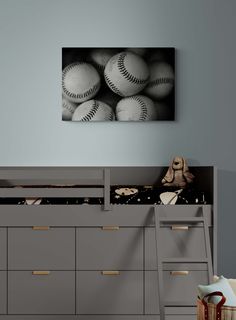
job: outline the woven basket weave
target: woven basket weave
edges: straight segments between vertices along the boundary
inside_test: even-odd
[[[198,299],[197,304],[197,320],[236,320],[236,307],[233,307],[223,306],[226,300],[225,296],[220,292],[213,292],[213,293],[206,295],[202,300]],[[216,305],[208,302],[208,299],[213,296],[217,296],[221,297],[221,298],[220,302]]]

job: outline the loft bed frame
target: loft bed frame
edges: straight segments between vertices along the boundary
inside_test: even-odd
[[[198,232],[203,226],[201,222],[196,222],[203,212],[210,230],[211,244],[211,251],[213,255],[213,272],[217,275],[217,169],[212,166],[193,166],[188,169],[195,175],[194,188],[208,193],[208,204],[187,204],[169,205],[147,204],[112,204],[111,199],[111,187],[116,186],[149,186],[162,187],[161,181],[167,170],[168,166],[149,166],[145,167],[0,167],[0,198],[6,198],[10,200],[14,198],[73,198],[86,197],[103,199],[103,204],[92,204],[88,205],[74,204],[23,205],[13,204],[0,204],[0,226],[2,230],[2,237],[4,241],[0,242],[5,258],[7,253],[9,230],[25,230],[41,228],[64,229],[72,230],[76,229],[105,230],[115,226],[121,229],[136,229],[149,232],[155,230],[157,217],[167,221],[165,227],[173,226],[176,217],[181,217],[183,221],[192,221]],[[166,310],[176,319],[195,319],[195,307],[190,307],[181,303],[167,306]],[[195,263],[187,263],[190,267],[191,272],[207,274],[207,270]],[[8,316],[8,304],[6,300],[6,307],[4,315],[0,315],[0,319],[15,318],[10,312]],[[8,267],[6,260],[1,270],[3,276],[12,272]],[[83,319],[83,315],[75,316],[59,315],[60,319]],[[140,319],[156,319],[156,315],[145,314],[136,317]],[[17,319],[34,319],[34,315],[16,315]],[[179,270],[176,262],[170,267],[165,266],[166,272],[170,270]],[[39,315],[35,319],[50,319],[47,315]],[[99,319],[104,316],[88,316],[88,319]],[[107,314],[104,319],[114,319]],[[6,298],[7,284],[3,294]],[[123,315],[114,317],[118,319],[123,319]],[[72,271],[78,274],[78,269]],[[187,265],[182,263],[181,268]]]

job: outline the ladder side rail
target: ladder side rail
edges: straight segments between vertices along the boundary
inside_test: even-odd
[[[155,227],[155,231],[156,249],[157,269],[158,281],[158,286],[159,304],[160,316],[160,320],[165,320],[165,314],[164,295],[163,276],[163,263],[162,261],[159,247],[161,243],[160,234],[160,223],[157,206],[154,206]]]
[[[213,271],[212,258],[212,254],[210,240],[210,235],[209,237],[210,232],[208,223],[207,218],[207,214],[204,206],[202,206],[202,211],[204,220],[203,224],[204,226],[204,230],[205,244],[207,260],[208,270],[209,283],[211,283],[213,278]]]

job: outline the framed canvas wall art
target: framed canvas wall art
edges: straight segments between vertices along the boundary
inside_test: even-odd
[[[167,120],[175,120],[175,48],[107,48],[82,48],[62,48],[62,120],[67,121],[87,122],[90,121],[160,121]]]

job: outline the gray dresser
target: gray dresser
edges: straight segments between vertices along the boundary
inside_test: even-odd
[[[107,168],[97,167],[28,167],[20,168],[3,166],[0,170],[0,198],[43,197],[104,197],[104,205],[63,205],[36,205],[0,204],[0,320],[142,320],[160,320],[159,309],[154,211],[155,205],[111,205],[110,200],[110,185],[157,185],[168,168],[164,167],[113,167]],[[159,248],[164,258],[186,258],[187,263],[164,263],[163,268],[163,278],[166,320],[191,320],[196,319],[197,284],[208,283],[207,264],[193,262],[205,258],[203,225],[199,223],[188,225],[184,230],[174,229],[171,221],[161,227]],[[216,169],[212,167],[193,167],[189,169],[196,175],[196,186],[209,195],[210,203],[202,205],[159,205],[157,209],[160,217],[198,217],[204,207],[209,225],[213,263],[213,270],[216,274]],[[76,184],[77,188],[64,188],[61,184]],[[42,186],[54,184],[51,189]],[[19,187],[11,188],[20,185],[28,186],[24,188]]]

